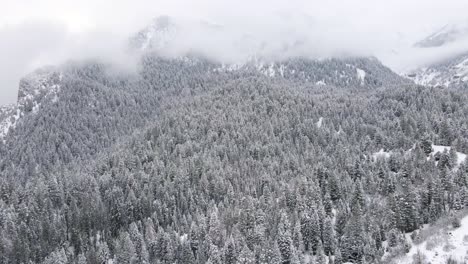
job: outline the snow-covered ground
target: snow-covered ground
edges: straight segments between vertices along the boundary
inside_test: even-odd
[[[389,158],[391,154],[391,152],[384,151],[384,149],[381,149],[380,151],[373,153],[372,158],[373,156],[373,160],[376,160],[380,158]]]
[[[409,252],[404,256],[394,261],[394,263],[403,264],[412,264],[418,253],[424,256],[426,260],[422,263],[441,264],[446,264],[447,259],[451,258],[461,263],[468,263],[468,216],[461,219],[461,226],[458,228],[454,228],[450,226],[445,227],[433,232],[426,240],[419,244],[412,243],[412,246]],[[409,234],[407,238],[410,242]]]
[[[437,145],[432,145],[433,151],[431,154],[432,155],[436,154],[438,152],[443,153],[446,148],[448,152],[449,151],[451,150],[451,147],[447,146]],[[457,159],[456,163],[458,167],[460,164],[466,160],[466,154],[459,152],[457,152]]]

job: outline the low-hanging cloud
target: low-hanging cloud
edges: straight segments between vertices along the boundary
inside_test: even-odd
[[[64,35],[65,33],[64,28],[56,24],[44,23],[25,23],[23,24],[4,28],[0,30],[0,56],[1,60],[0,65],[0,103],[10,103],[15,101],[16,97],[16,89],[18,85],[19,76],[23,75],[33,68],[35,59],[63,45]]]
[[[150,22],[154,16],[165,15],[174,16],[180,30],[169,47],[165,50],[166,54],[176,56],[189,51],[200,52],[214,59],[227,62],[243,60],[253,55],[278,59],[295,56],[307,56],[313,58],[348,56],[375,56],[397,71],[405,70],[436,61],[464,50],[465,44],[453,44],[437,49],[417,49],[411,45],[443,25],[466,19],[465,13],[468,8],[468,0],[395,0],[391,1],[377,0],[267,0],[248,1],[244,0],[112,0],[45,0],[41,1],[17,0],[2,5],[0,12],[0,105],[15,102],[19,79],[36,68],[48,64],[57,65],[69,60],[99,59],[132,68],[135,59],[126,52],[127,38]]]
[[[17,25],[0,28],[0,58],[3,58],[0,62],[0,105],[16,102],[17,92],[20,78],[33,71],[41,67],[53,65],[59,65],[68,61],[93,60],[97,60],[118,66],[127,70],[133,70],[136,62],[134,57],[127,53],[123,36],[107,31],[100,31],[100,30],[81,32],[71,32],[64,23],[47,21],[29,21]]]

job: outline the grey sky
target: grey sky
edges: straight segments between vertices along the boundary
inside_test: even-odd
[[[410,47],[413,43],[446,24],[468,21],[468,1],[462,0],[310,0],[175,0],[2,0],[0,12],[0,104],[15,102],[19,78],[43,64],[58,64],[68,59],[78,59],[92,57],[104,57],[122,60],[122,40],[149,22],[152,18],[163,14],[191,21],[203,20],[222,25],[225,32],[208,39],[193,30],[183,42],[211,51],[217,56],[236,57],[240,51],[223,47],[230,45],[236,36],[254,36],[264,42],[293,44],[297,42],[304,43],[294,52],[318,57],[335,56],[341,54],[375,55],[386,64],[399,71],[427,63],[436,58],[435,53],[444,56],[457,49],[462,49],[465,45],[452,46],[436,52],[415,50]],[[271,43],[271,52],[276,52],[276,47]]]

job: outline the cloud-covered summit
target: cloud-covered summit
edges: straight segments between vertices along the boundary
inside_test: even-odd
[[[413,44],[428,35],[436,29],[457,19],[465,18],[468,2],[464,0],[416,0],[412,1],[400,0],[391,1],[351,0],[310,1],[298,0],[285,1],[275,0],[260,0],[256,1],[182,0],[165,1],[161,0],[92,0],[75,1],[69,0],[47,0],[41,1],[19,0],[3,4],[0,13],[0,62],[0,104],[11,103],[16,100],[19,80],[26,74],[41,66],[50,64],[55,65],[71,59],[79,60],[93,58],[116,61],[123,65],[132,65],[125,48],[128,37],[138,32],[142,38],[151,36],[153,27],[172,26],[163,34],[171,42],[150,43],[156,47],[165,46],[164,55],[175,56],[189,52],[198,52],[219,60],[228,62],[248,59],[254,55],[269,58],[300,57],[322,58],[350,56],[375,56],[396,71],[428,63],[436,52],[440,58],[440,52],[419,51]],[[152,19],[167,13],[167,19]]]

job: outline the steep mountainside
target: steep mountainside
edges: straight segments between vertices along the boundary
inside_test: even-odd
[[[176,59],[162,59],[152,52],[143,55],[141,66],[141,78],[153,78],[154,73],[160,77],[167,69],[161,67],[171,67],[191,68],[206,78],[215,78],[222,75],[231,74],[247,74],[258,73],[274,79],[282,79],[315,85],[324,85],[340,87],[393,87],[399,85],[411,85],[411,81],[399,76],[383,65],[376,58],[358,58],[314,60],[297,58],[274,62],[266,62],[265,60],[255,59],[239,64],[225,64],[209,61],[203,58],[190,55]],[[49,68],[41,69],[23,78],[20,83],[17,106],[3,106],[0,116],[0,138],[5,138],[11,128],[15,128],[20,119],[27,115],[37,113],[41,107],[43,101],[54,103],[58,102],[61,86],[72,79],[81,78],[80,70],[86,72],[86,81],[103,82],[107,86],[105,65],[91,64],[89,65],[64,65],[59,68]],[[134,81],[138,83],[139,76],[133,76]],[[122,85],[128,85],[127,80],[123,80]],[[162,72],[157,73],[158,69]],[[112,84],[118,86],[121,84]]]
[[[425,48],[429,48],[440,47],[449,44],[468,37],[468,24],[464,23],[458,24],[449,24],[444,26],[435,32],[423,39],[414,44],[417,47]]]
[[[58,100],[57,94],[60,89],[62,74],[54,68],[50,67],[48,68],[38,69],[38,70],[22,78],[19,85],[18,98],[17,104],[5,106],[0,109],[0,140],[3,140],[8,133],[10,129],[16,126],[20,119],[32,113],[32,114],[37,113],[44,101],[54,101]]]
[[[432,65],[418,70],[406,75],[417,83],[422,85],[439,86],[449,87],[450,86],[459,86],[466,87],[468,84],[468,55],[466,54],[454,57],[443,62]]]
[[[445,26],[414,45],[417,48],[431,50],[435,57],[443,56],[446,59],[440,60],[436,62],[406,74],[408,78],[413,80],[416,84],[424,85],[446,87],[452,86],[463,87],[467,87],[468,75],[468,49],[463,49],[468,39],[468,23],[460,23]],[[450,47],[455,50],[452,52],[446,52]],[[440,53],[443,55],[436,56]],[[428,54],[427,56],[433,56]]]

